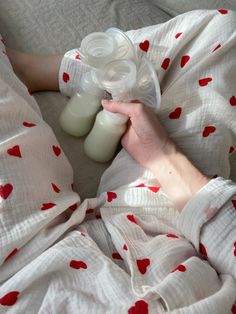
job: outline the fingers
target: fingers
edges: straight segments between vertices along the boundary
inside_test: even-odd
[[[130,153],[130,148],[132,147],[140,144],[140,140],[138,135],[136,133],[134,129],[129,125],[126,132],[122,138],[121,141],[122,146]]]
[[[114,113],[120,113],[128,116],[131,118],[138,116],[144,111],[144,106],[142,103],[136,102],[119,101],[113,100],[102,100],[102,104],[104,108],[105,109]]]

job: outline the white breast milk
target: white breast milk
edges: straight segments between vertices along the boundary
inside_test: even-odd
[[[94,95],[90,94],[84,94],[80,95],[76,93],[70,100],[60,116],[60,123],[63,130],[70,134],[74,136],[81,136],[85,135],[89,132],[93,125],[95,118],[97,112],[98,112],[100,105],[100,98]]]
[[[122,136],[126,129],[126,123],[129,117],[119,114],[115,114],[107,111],[104,109],[98,113],[95,123],[92,130],[87,137],[84,143],[84,149],[87,156],[96,161],[101,162],[105,162],[110,160],[114,155],[121,136]]]

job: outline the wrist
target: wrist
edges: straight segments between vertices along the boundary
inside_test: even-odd
[[[164,192],[178,210],[180,212],[190,199],[204,186],[211,180],[200,172],[178,148],[172,143],[168,143],[165,148],[152,165],[150,169],[159,181],[162,188]]]

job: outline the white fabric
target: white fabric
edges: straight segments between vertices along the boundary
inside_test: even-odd
[[[122,149],[101,180],[97,198],[85,200],[81,205],[78,195],[72,190],[73,172],[52,131],[42,119],[36,103],[14,74],[4,54],[0,56],[1,81],[0,88],[0,209],[0,247],[0,313],[126,313],[130,314],[165,313],[217,313],[235,313],[236,281],[236,184],[220,177],[212,180],[192,198],[180,215],[159,188],[158,181],[150,172],[142,168]],[[172,137],[200,169],[209,175],[229,176],[229,153],[235,146],[236,130],[235,126],[236,108],[234,101],[236,94],[235,85],[236,13],[232,11],[194,11],[175,18],[166,23],[128,32],[140,53],[145,53],[156,68],[163,92],[160,118]],[[61,73],[66,73],[77,60],[63,58],[60,73],[60,87],[63,83]],[[211,133],[206,133],[208,126],[214,127]],[[202,80],[210,77],[205,87]]]

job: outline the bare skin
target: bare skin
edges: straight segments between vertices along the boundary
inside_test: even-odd
[[[120,101],[110,101],[104,100],[102,103],[103,107],[109,111],[114,112],[121,113],[129,116],[128,128],[123,137],[121,142],[123,146],[133,158],[143,166],[149,168],[157,178],[161,185],[163,190],[172,201],[177,210],[181,212],[184,207],[191,198],[205,185],[211,180],[200,172],[170,139],[158,119],[149,108],[138,102],[129,103]],[[51,56],[26,54],[7,47],[6,52],[16,74],[28,88],[31,93],[44,90],[59,91],[58,75],[61,62],[63,55],[49,55]]]
[[[7,55],[13,67],[14,71],[21,81],[26,85],[28,89],[31,93],[39,91],[51,90],[52,91],[59,91],[58,75],[59,69],[63,55],[40,55],[28,54],[21,52],[15,50],[7,47],[6,50]]]
[[[172,201],[175,206],[180,212],[190,199],[205,185],[211,180],[203,175],[190,161],[173,142],[169,139],[168,135],[160,123],[157,116],[149,108],[142,104],[137,102],[130,103],[119,101],[110,101],[104,100],[102,104],[104,108],[110,111],[128,115],[130,118],[127,130],[123,137],[121,142],[123,146],[135,160],[145,167],[150,169],[160,183],[164,192]]]

